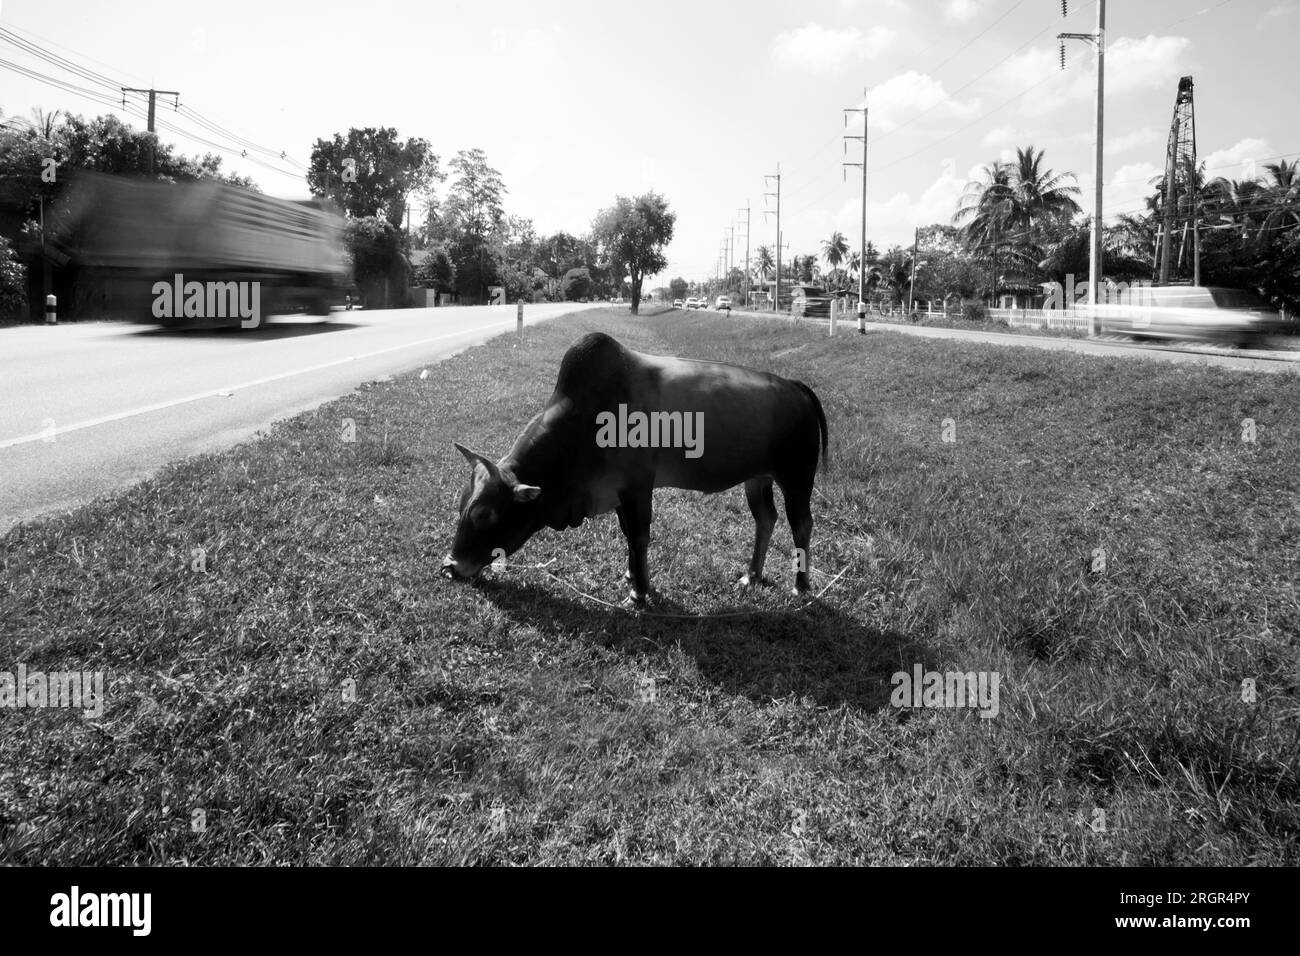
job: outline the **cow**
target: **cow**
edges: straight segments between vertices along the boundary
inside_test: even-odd
[[[630,350],[605,333],[587,333],[563,356],[553,394],[544,409],[529,422],[507,455],[496,461],[456,443],[473,470],[460,498],[458,526],[442,571],[450,580],[470,580],[495,559],[515,552],[543,526],[558,530],[580,526],[584,520],[615,510],[628,546],[629,605],[643,607],[651,590],[647,561],[654,487],[669,487],[715,494],[743,483],[756,528],[753,554],[739,585],[769,584],[762,572],[777,516],[772,484],[780,486],[796,549],[795,594],[809,590],[809,547],[812,529],[811,496],[819,457],[827,462],[828,430],[821,402],[808,385],[769,373],[722,363],[651,355]]]

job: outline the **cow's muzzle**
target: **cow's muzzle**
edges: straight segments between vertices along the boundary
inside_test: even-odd
[[[454,581],[467,581],[471,580],[475,577],[475,573],[464,573],[460,568],[457,561],[449,555],[444,558],[441,568],[441,573],[446,579]]]

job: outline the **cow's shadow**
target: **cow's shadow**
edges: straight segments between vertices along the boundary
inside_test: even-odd
[[[676,645],[694,660],[701,675],[729,693],[742,694],[760,705],[782,697],[811,698],[823,706],[847,705],[872,710],[888,706],[892,675],[901,670],[910,671],[915,662],[934,667],[933,654],[912,635],[873,628],[844,612],[830,592],[799,611],[746,611],[752,607],[742,592],[725,596],[708,614],[696,616],[672,601],[670,595],[651,602],[646,614],[631,614],[595,603],[573,592],[561,592],[528,579],[502,576],[480,584],[484,597],[517,622],[566,639],[576,638],[632,654],[646,654],[666,661]],[[787,599],[790,610],[802,603],[792,595]]]

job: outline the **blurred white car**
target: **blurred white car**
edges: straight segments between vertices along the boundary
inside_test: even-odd
[[[682,299],[673,299],[673,308],[682,308],[684,303]]]
[[[703,301],[695,297],[688,297],[685,301],[685,308],[692,309],[702,308],[704,304]]]
[[[1118,302],[1101,302],[1095,307],[1100,332],[1127,335],[1139,338],[1180,339],[1226,342],[1242,345],[1258,344],[1283,330],[1284,324],[1280,313],[1264,299],[1253,291],[1207,286],[1136,286]]]
[[[724,310],[729,312],[732,308],[730,296],[726,295],[720,295],[716,297],[714,308],[717,310]]]

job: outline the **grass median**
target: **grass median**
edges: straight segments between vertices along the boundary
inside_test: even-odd
[[[827,338],[822,329],[672,310],[639,318],[609,308],[499,337],[442,363],[370,385],[229,451],[176,464],[129,491],[0,538],[0,671],[104,671],[108,706],[98,720],[64,709],[0,710],[0,860],[24,864],[703,863],[1293,864],[1300,858],[1299,653],[1300,379],[885,334]],[[611,610],[624,596],[625,547],[613,514],[564,533],[545,531],[478,585],[454,585],[439,577],[467,467],[451,441],[499,457],[549,395],[565,347],[598,328],[641,350],[741,363],[801,379],[817,390],[830,420],[831,469],[818,478],[812,551],[816,602],[789,596],[789,526],[780,518],[768,570],[780,588],[736,592],[754,534],[744,495],[656,491],[650,562],[662,617]],[[1000,674],[999,712],[891,706],[892,676],[923,669]]]

